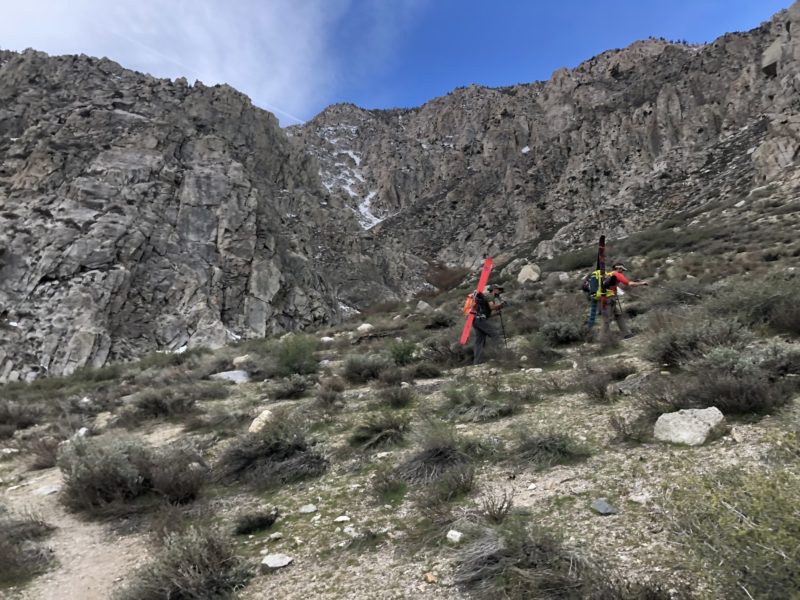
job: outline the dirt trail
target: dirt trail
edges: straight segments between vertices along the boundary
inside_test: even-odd
[[[0,591],[0,597],[17,600],[107,600],[120,585],[124,578],[146,553],[144,541],[140,535],[120,536],[108,531],[104,525],[82,520],[64,510],[57,500],[57,495],[54,491],[61,483],[61,474],[57,468],[52,468],[32,477],[22,484],[3,491],[1,500],[16,513],[31,511],[58,529],[43,544],[54,553],[55,563],[53,568],[21,589]]]

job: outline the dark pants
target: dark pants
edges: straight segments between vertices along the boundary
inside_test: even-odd
[[[610,331],[610,327],[612,319],[616,321],[620,330],[623,335],[628,335],[629,333],[618,299],[615,296],[607,299],[605,314],[603,314],[603,333],[606,337]]]
[[[498,334],[494,327],[489,323],[489,319],[476,317],[473,322],[473,329],[476,335],[474,349],[474,365],[480,364],[483,351],[485,347],[487,338],[497,339]]]

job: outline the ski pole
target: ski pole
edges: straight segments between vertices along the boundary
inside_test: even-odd
[[[504,346],[507,350],[507,341],[502,314],[501,310],[499,313],[501,325],[501,329],[503,336],[504,342]]]
[[[700,295],[688,292],[678,289],[672,289],[667,291],[675,292],[697,298],[702,298]],[[651,287],[654,287],[658,289],[665,290],[667,289],[663,286],[654,284],[650,284]]]

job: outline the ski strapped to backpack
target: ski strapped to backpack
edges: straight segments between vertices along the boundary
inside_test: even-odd
[[[607,303],[607,290],[609,286],[605,276],[606,272],[605,265],[605,235],[601,235],[599,240],[596,270],[585,279],[583,289],[589,292],[591,301],[590,313],[586,324],[587,328],[591,329],[595,323],[598,307],[599,306],[601,315],[605,315]]]
[[[460,338],[460,344],[465,345],[469,337],[475,316],[475,307],[476,295],[483,292],[492,269],[492,257],[487,257],[483,264],[476,291],[470,294],[465,302],[463,309],[466,316],[466,322]]]

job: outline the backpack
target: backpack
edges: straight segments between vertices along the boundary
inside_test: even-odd
[[[595,297],[599,297],[600,289],[600,271],[596,270],[586,275],[582,281],[582,285],[581,290],[590,298]]]
[[[474,312],[475,308],[475,292],[471,292],[473,293],[468,294],[465,301],[462,311],[465,316],[469,315],[469,314]]]

